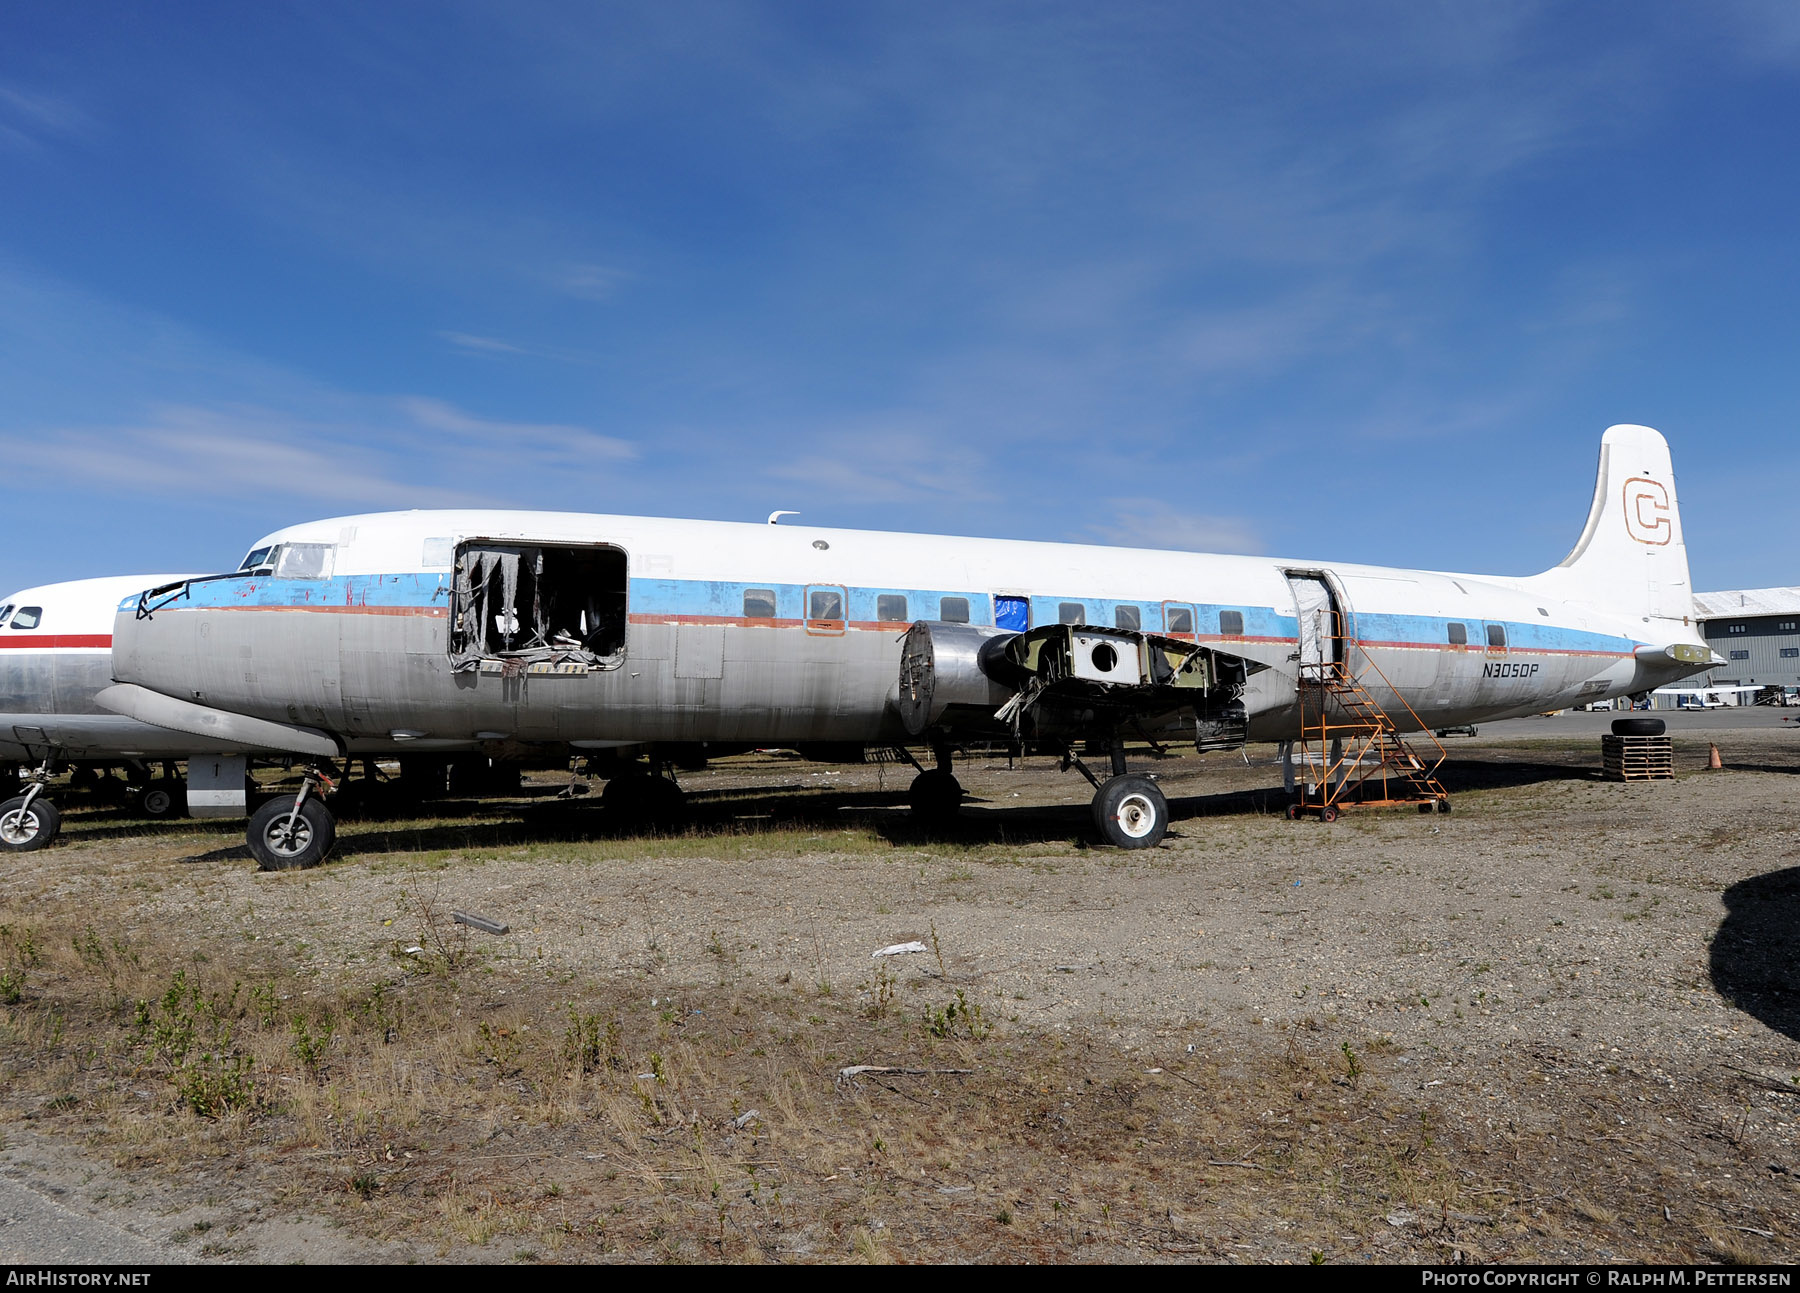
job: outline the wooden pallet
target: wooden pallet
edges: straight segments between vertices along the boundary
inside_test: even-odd
[[[1672,739],[1667,736],[1631,736],[1607,735],[1602,738],[1604,773],[1607,780],[1632,781],[1670,779],[1674,778]]]

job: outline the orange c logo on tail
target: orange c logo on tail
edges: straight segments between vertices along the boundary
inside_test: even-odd
[[[1627,532],[1632,539],[1650,546],[1668,545],[1672,540],[1673,527],[1669,517],[1670,510],[1668,489],[1656,480],[1635,476],[1625,483],[1623,493],[1624,518]]]

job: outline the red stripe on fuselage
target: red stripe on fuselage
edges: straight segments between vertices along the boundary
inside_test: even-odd
[[[39,650],[85,648],[111,649],[112,637],[108,634],[82,635],[54,635],[28,634],[15,636],[0,636],[0,649],[35,649]]]

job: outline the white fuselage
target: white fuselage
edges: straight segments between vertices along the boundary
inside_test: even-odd
[[[1291,739],[1300,723],[1295,687],[1304,634],[1293,579],[1322,581],[1332,595],[1334,647],[1403,729],[1482,721],[1644,691],[1694,670],[1664,652],[1673,643],[1704,645],[1691,623],[1667,618],[1626,619],[1544,595],[1539,581],[1310,561],[816,528],[554,513],[472,510],[375,514],[292,526],[257,545],[305,555],[283,567],[195,583],[143,619],[133,602],[120,610],[115,636],[116,678],[187,702],[359,740],[396,739],[422,748],[471,742],[891,742],[902,736],[894,720],[900,638],[912,621],[964,618],[976,625],[1119,624],[1198,643],[1265,665],[1244,694],[1251,739]],[[622,636],[580,667],[453,666],[458,554],[484,542],[606,552],[622,607]]]

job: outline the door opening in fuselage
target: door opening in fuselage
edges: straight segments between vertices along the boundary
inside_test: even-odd
[[[572,665],[599,668],[617,667],[625,656],[628,590],[626,553],[609,545],[544,544],[471,540],[457,547],[448,652],[456,670],[473,668],[486,659],[522,665]]]

